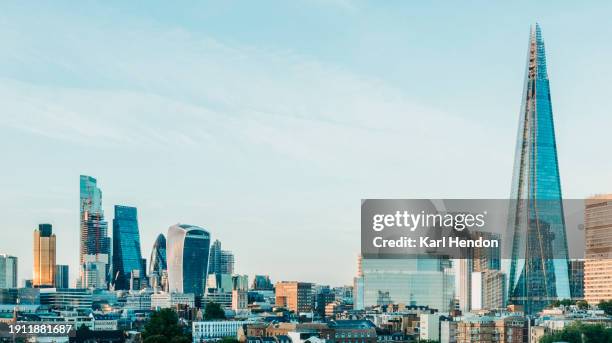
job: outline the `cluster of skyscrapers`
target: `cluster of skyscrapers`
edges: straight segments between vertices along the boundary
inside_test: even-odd
[[[137,207],[115,205],[112,223],[112,239],[108,234],[108,225],[102,208],[102,192],[97,183],[96,179],[90,176],[80,175],[80,230],[79,267],[76,288],[82,289],[140,290],[149,287],[168,292],[185,293],[201,296],[208,292],[215,292],[217,288],[225,288],[231,297],[234,268],[234,256],[231,251],[221,249],[221,242],[217,240],[211,243],[211,236],[208,230],[194,225],[178,224],[169,227],[166,237],[160,232],[152,248],[148,270],[146,259],[142,257]],[[36,288],[69,288],[69,270],[67,265],[58,265],[56,259],[57,238],[53,231],[52,224],[39,224],[33,235],[33,278],[26,283]],[[18,272],[17,257],[0,254],[0,288],[17,288],[17,278]]]

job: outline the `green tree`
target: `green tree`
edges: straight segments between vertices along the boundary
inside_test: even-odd
[[[171,343],[191,343],[192,341],[192,340],[185,336],[176,336],[175,338],[174,336],[170,342]]]
[[[607,300],[609,301],[602,301],[596,306],[601,310],[602,310],[608,315],[612,315],[612,300]]]
[[[569,326],[560,331],[548,334],[541,338],[540,343],[568,342],[571,343],[607,343],[612,342],[612,328],[606,328],[602,325],[598,324],[598,325],[576,323]]]
[[[225,312],[218,303],[212,302],[208,302],[206,305],[204,315],[204,319],[207,320],[213,320],[226,319]]]
[[[220,342],[221,343],[238,343],[238,340],[234,337],[223,337]]]
[[[179,324],[178,316],[174,310],[170,309],[163,309],[153,313],[150,319],[145,326],[142,336],[145,343],[149,343],[174,342],[173,339],[182,337],[189,338],[184,335],[182,327]],[[181,340],[176,342],[182,342]]]
[[[167,337],[163,335],[151,335],[153,336],[149,336],[142,342],[147,343],[167,343]]]
[[[577,307],[582,310],[588,309],[588,303],[586,301],[582,300],[576,302]]]

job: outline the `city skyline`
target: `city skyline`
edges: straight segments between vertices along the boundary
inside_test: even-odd
[[[57,236],[57,264],[70,264],[71,284],[78,273],[78,196],[74,180],[82,173],[96,177],[104,193],[103,209],[108,223],[114,204],[138,207],[143,257],[148,257],[157,235],[178,222],[204,226],[236,255],[236,271],[242,274],[271,274],[273,281],[298,279],[338,285],[350,283],[359,246],[359,199],[374,197],[507,197],[524,65],[525,33],[536,18],[545,27],[550,58],[558,141],[565,198],[579,198],[612,190],[612,181],[606,176],[612,162],[584,155],[586,145],[594,155],[606,155],[608,118],[606,98],[611,52],[600,44],[610,33],[602,8],[564,3],[553,9],[533,3],[529,14],[519,5],[496,6],[480,3],[460,8],[453,4],[441,9],[424,5],[394,8],[369,3],[337,2],[296,3],[277,6],[194,5],[189,15],[170,8],[163,16],[152,9],[137,11],[129,5],[91,3],[80,9],[87,14],[100,13],[85,22],[75,8],[31,8],[3,3],[0,57],[0,97],[6,108],[0,116],[0,141],[6,148],[6,169],[0,181],[3,235],[0,252],[19,257],[19,279],[31,278],[33,261],[14,241],[30,246],[32,231],[41,223],[51,223]],[[296,9],[305,14],[292,26],[280,18],[263,23],[242,12],[282,14]],[[263,24],[260,34],[237,33],[233,25]],[[312,245],[336,255],[311,256]],[[324,272],[309,266],[323,264],[331,266]],[[321,24],[311,31],[302,29],[312,22]],[[51,35],[57,38],[56,45],[45,43]],[[245,258],[255,245],[259,254]],[[276,239],[288,243],[282,246],[269,244]],[[339,15],[326,20],[326,10]]]

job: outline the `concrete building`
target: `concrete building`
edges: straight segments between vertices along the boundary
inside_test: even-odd
[[[584,279],[584,299],[590,304],[596,304],[603,300],[612,300],[612,194],[606,195],[600,195],[589,198],[585,201],[585,246]]]
[[[489,270],[485,271],[472,273],[472,310],[491,309],[499,309],[505,307],[505,283],[506,281],[505,274],[497,270]]]
[[[193,308],[195,305],[195,298],[194,294],[190,293],[185,294],[183,293],[160,293],[151,295],[151,309],[173,308],[178,305],[186,305]]]
[[[457,324],[457,334],[456,343],[527,343],[529,338],[528,326],[528,322],[525,317],[514,315],[506,315],[504,316],[484,316],[464,317]]]
[[[440,317],[441,317],[439,313],[423,313],[419,315],[420,321],[420,326],[419,335],[421,340],[440,341]]]
[[[107,284],[108,276],[107,274],[109,261],[108,258],[108,254],[99,254],[95,255],[83,255],[84,261],[81,271],[81,283],[79,287],[91,289],[107,289],[108,283]]]
[[[152,292],[145,289],[137,292],[131,292],[127,295],[125,304],[123,309],[138,310],[136,311],[152,310]]]
[[[440,340],[439,338],[440,343],[457,343],[457,332],[458,322],[450,320],[440,321]]]
[[[275,289],[275,300],[276,306],[284,307],[296,313],[312,312],[312,284],[310,283],[291,281],[283,281],[277,283]]]

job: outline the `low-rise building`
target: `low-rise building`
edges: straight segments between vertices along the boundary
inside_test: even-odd
[[[246,324],[253,323],[249,321],[239,321],[221,320],[219,321],[196,321],[192,322],[192,330],[193,342],[196,343],[207,341],[214,339],[228,337],[237,337],[239,328]]]
[[[178,293],[172,292],[170,293],[159,293],[151,295],[151,308],[156,310],[166,308],[173,308],[179,305],[186,305],[190,307],[195,307],[195,298],[194,294],[190,293]]]

